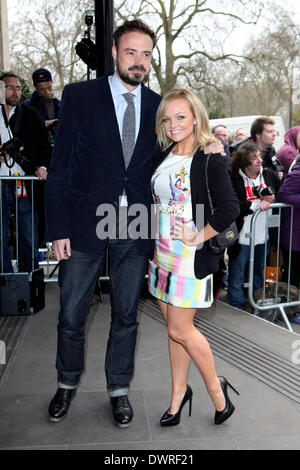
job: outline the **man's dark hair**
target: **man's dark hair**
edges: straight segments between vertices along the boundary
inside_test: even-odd
[[[234,151],[230,162],[233,172],[238,172],[240,168],[241,169],[243,170],[247,167],[252,164],[252,159],[259,150],[257,146],[254,142],[248,141],[246,141],[246,142],[238,146],[238,148]]]
[[[125,21],[124,24],[117,28],[113,35],[114,43],[117,49],[118,49],[119,43],[122,36],[126,33],[130,32],[134,32],[134,31],[143,33],[149,36],[152,40],[153,44],[153,49],[156,45],[157,39],[155,34],[143,21],[139,20],[134,20],[130,21]]]
[[[251,137],[255,142],[256,140],[256,134],[261,135],[264,129],[264,125],[267,124],[275,125],[275,124],[274,120],[267,116],[263,116],[256,119],[255,120],[252,124],[250,133]]]
[[[20,82],[21,80],[21,78],[19,76],[12,72],[7,72],[5,73],[0,76],[0,80],[2,81],[6,78],[12,78],[10,77],[17,78]]]

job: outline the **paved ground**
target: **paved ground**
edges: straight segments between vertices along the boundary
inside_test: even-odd
[[[172,428],[160,428],[159,418],[169,405],[170,382],[166,328],[159,320],[152,303],[147,309],[147,302],[142,302],[134,379],[131,386],[130,397],[136,414],[131,428],[119,429],[111,421],[109,403],[106,391],[103,366],[110,312],[108,296],[104,296],[104,303],[96,303],[91,309],[87,328],[86,369],[68,417],[60,423],[48,423],[47,418],[48,404],[56,389],[55,355],[56,349],[56,329],[58,305],[58,288],[54,283],[46,287],[46,309],[27,318],[9,366],[5,370],[0,383],[0,449],[71,449],[132,450],[296,449],[300,449],[300,366],[295,364],[300,357],[300,337],[296,334],[218,302],[210,310],[200,311],[199,323],[210,336],[215,355],[218,374],[226,376],[240,392],[240,396],[230,393],[237,410],[229,421],[220,426],[213,425],[214,408],[205,390],[201,377],[192,363],[188,380],[194,391],[192,416],[188,417],[187,409],[183,410],[181,424]],[[290,397],[285,397],[288,387],[294,390]],[[242,347],[246,352],[239,358],[238,353]],[[266,365],[264,356],[271,357]],[[226,338],[230,341],[225,348]]]

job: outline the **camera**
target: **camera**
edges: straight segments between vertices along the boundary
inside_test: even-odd
[[[282,172],[284,171],[284,167],[282,166],[281,161],[277,158],[279,157],[273,156],[272,159],[272,163],[275,169],[275,170],[277,173]]]
[[[23,143],[22,142],[19,138],[15,137],[4,143],[0,149],[0,156],[4,157],[8,154],[13,161],[13,164],[8,167],[12,167],[15,162],[19,164],[23,169],[30,164],[30,161],[21,153],[24,149]],[[8,166],[7,162],[5,161],[6,165]]]
[[[264,196],[270,196],[276,193],[273,187],[272,186],[268,186],[264,188],[261,188],[260,186],[257,186],[253,187],[253,194],[258,198],[260,198]]]

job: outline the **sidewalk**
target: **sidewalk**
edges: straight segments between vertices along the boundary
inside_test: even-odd
[[[214,351],[218,374],[226,377],[240,393],[240,397],[228,391],[237,409],[230,420],[220,426],[213,425],[214,409],[195,365],[191,364],[189,382],[194,391],[192,416],[188,418],[188,410],[184,408],[180,425],[170,428],[163,428],[158,424],[162,413],[168,408],[171,385],[168,354],[167,330],[161,319],[155,304],[149,299],[141,301],[139,335],[137,344],[135,374],[130,393],[135,415],[132,427],[120,430],[112,423],[104,375],[104,359],[110,319],[110,308],[108,296],[104,295],[104,303],[97,303],[91,308],[86,333],[86,369],[68,417],[60,423],[47,422],[47,407],[56,390],[55,354],[56,350],[56,332],[59,292],[56,284],[48,284],[46,288],[46,309],[27,318],[12,359],[4,374],[0,383],[0,449],[62,449],[142,450],[289,449],[300,449],[300,366],[293,363],[292,358],[300,358],[300,336],[220,302],[216,302],[212,309],[199,311],[195,323],[208,339]]]

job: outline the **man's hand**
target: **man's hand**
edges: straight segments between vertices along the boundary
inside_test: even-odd
[[[44,180],[46,180],[47,176],[47,169],[42,167],[40,167],[35,171],[35,175],[40,178]]]
[[[8,162],[10,158],[11,157],[7,154],[4,156],[6,157],[0,156],[0,163],[5,162],[5,161]]]
[[[45,123],[45,127],[49,127],[51,125],[55,122],[59,120],[57,119],[53,119],[51,120],[46,120]]]
[[[222,143],[218,140],[217,141],[213,141],[208,144],[204,149],[204,153],[207,154],[211,153],[214,154],[219,153],[223,156],[226,156],[226,154],[224,151],[224,147]]]
[[[53,241],[52,245],[54,254],[57,260],[57,261],[66,260],[70,258],[71,254],[71,249],[70,240],[69,238],[67,239],[62,239]]]

